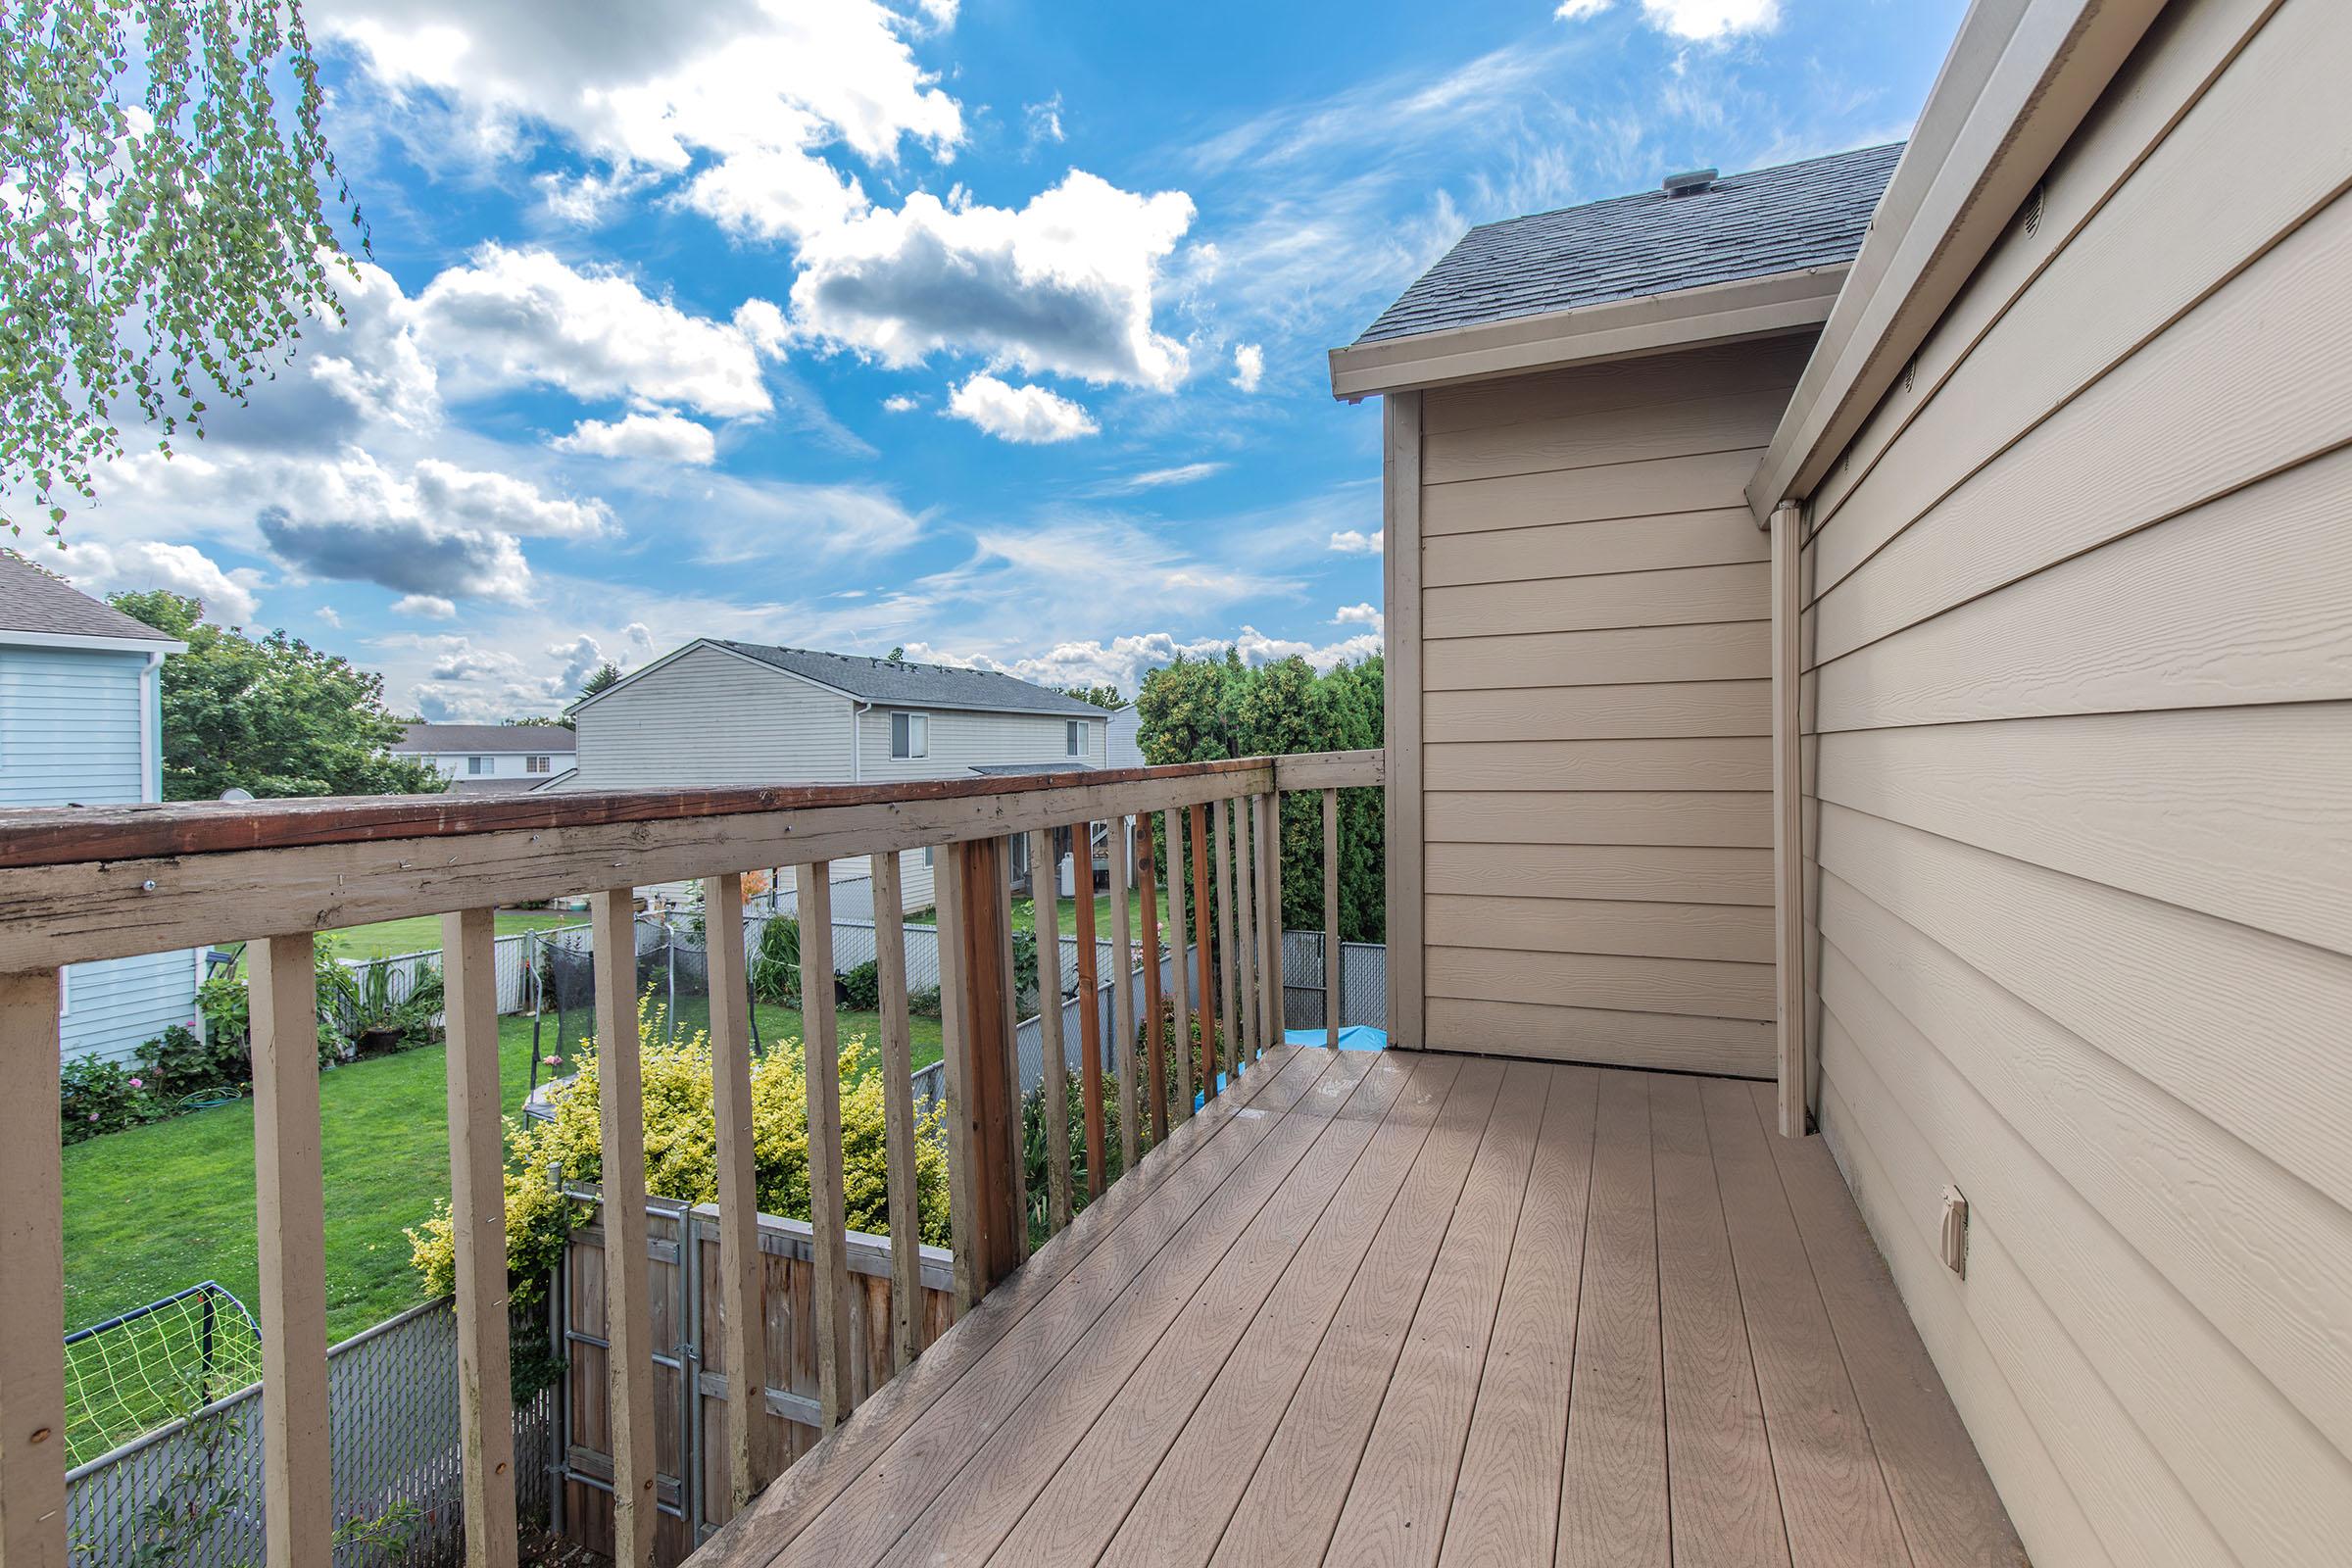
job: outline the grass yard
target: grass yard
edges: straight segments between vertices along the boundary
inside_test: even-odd
[[[258,1297],[252,1106],[248,1101],[80,1143],[64,1151],[66,1318],[70,1327],[93,1323],[211,1278],[251,1305]],[[444,1049],[432,1048],[340,1066],[321,1077],[329,1340],[340,1340],[416,1303],[421,1297],[402,1229],[421,1222],[449,1192]],[[506,1109],[518,1111],[529,1082],[532,1019],[502,1018],[502,1074]],[[757,1022],[763,1042],[800,1034],[799,1012],[761,1004]],[[917,1067],[940,1058],[939,1021],[912,1018],[912,1059]],[[878,1040],[877,1016],[844,1013],[841,1031]]]
[[[1111,899],[1105,892],[1096,897],[1097,935],[1100,940],[1110,940],[1114,937]],[[1031,899],[1015,897],[1012,904],[1012,918],[1015,929],[1035,929],[1035,909]],[[1063,935],[1076,935],[1077,899],[1065,898],[1058,901],[1058,925]],[[1143,940],[1141,890],[1131,890],[1129,896],[1130,931],[1136,941]],[[1167,940],[1167,896],[1164,888],[1155,892],[1155,903],[1163,941]]]
[[[440,918],[429,915],[378,922],[325,933],[332,938],[344,957],[368,958],[437,951],[442,947]],[[506,936],[532,929],[543,929],[586,923],[586,913],[551,910],[500,910],[495,918],[497,935]]]

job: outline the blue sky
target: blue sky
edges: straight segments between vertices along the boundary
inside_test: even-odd
[[[1332,402],[1324,363],[1471,223],[1643,188],[1677,168],[1746,169],[1905,135],[1964,10],[1963,0],[1565,0],[1485,5],[1044,4],[1036,0],[712,0],[687,8],[604,0],[310,0],[332,96],[328,128],[372,226],[373,259],[344,290],[349,325],[311,332],[280,377],[172,463],[143,454],[101,474],[99,506],[71,516],[63,568],[86,589],[167,585],[205,594],[220,617],[292,630],[385,672],[392,706],[437,718],[493,719],[558,710],[599,659],[633,665],[702,634],[996,664],[1038,679],[1134,681],[1178,650],[1240,642],[1249,657],[1354,658],[1379,646],[1378,409]]]

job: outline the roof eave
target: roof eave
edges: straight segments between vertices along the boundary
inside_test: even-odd
[[[1845,263],[1808,268],[1330,350],[1332,396],[1343,400],[1537,372],[1578,365],[1654,355],[1695,345],[1784,334],[1816,326],[1828,318],[1849,270]]]
[[[174,655],[185,654],[188,646],[185,642],[162,637],[121,637],[96,634],[59,633],[0,628],[0,644],[18,646],[67,650]]]
[[[1762,525],[1782,503],[1805,500],[1902,370],[2162,9],[2163,0],[1980,0],[1972,6],[1881,202],[1847,280],[1746,494],[1752,514]]]

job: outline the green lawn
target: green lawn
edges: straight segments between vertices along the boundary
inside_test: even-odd
[[[252,1102],[244,1102],[82,1143],[64,1150],[66,1318],[70,1327],[92,1323],[211,1277],[251,1306],[257,1295]],[[329,1335],[338,1341],[420,1299],[402,1228],[421,1222],[449,1191],[444,1050],[434,1048],[339,1066],[321,1078]],[[527,1016],[501,1020],[502,1075],[508,1111],[519,1109],[529,1079],[533,1021]],[[763,1042],[800,1034],[797,1011],[760,1004],[757,1023]],[[940,1058],[940,1023],[919,1016],[911,1021],[914,1065]],[[878,1019],[872,1014],[844,1014],[842,1032],[878,1039]]]
[[[323,933],[333,940],[344,957],[367,958],[438,951],[442,946],[441,923],[437,916],[418,916],[369,924]],[[504,937],[526,930],[584,924],[587,916],[577,911],[537,910],[500,910],[496,917],[496,933]]]
[[[1096,899],[1097,936],[1102,940],[1113,939],[1112,905],[1108,894],[1099,894]],[[1035,913],[1031,899],[1015,897],[1012,906],[1012,918],[1015,929],[1035,929]],[[1077,902],[1073,897],[1058,900],[1058,924],[1063,935],[1076,935]],[[1129,896],[1130,931],[1136,941],[1143,940],[1141,890],[1131,890]],[[1165,890],[1156,890],[1155,901],[1162,940],[1167,940],[1167,896]]]

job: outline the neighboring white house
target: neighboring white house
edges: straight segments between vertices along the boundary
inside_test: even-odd
[[[1138,708],[1132,703],[1107,716],[1107,766],[1111,768],[1141,767],[1148,765],[1140,748],[1140,721]]]
[[[556,790],[898,781],[1104,766],[1108,713],[1098,708],[1004,673],[703,638],[648,664],[570,710],[577,727],[576,769],[547,786]],[[905,905],[913,910],[933,902],[927,853],[904,858]],[[867,874],[863,859],[834,864],[837,881]],[[1016,869],[1025,869],[1025,844],[1016,840]]]
[[[185,646],[6,553],[0,553],[0,807],[92,806],[145,803],[161,800],[161,670],[166,656],[185,652]],[[140,1044],[192,1017],[202,955],[184,951],[68,966],[63,974],[62,1058],[90,1054],[128,1061]]]
[[[394,754],[431,761],[458,793],[524,792],[563,776],[573,767],[575,740],[571,731],[556,725],[509,725],[410,723],[402,739],[387,749]]]

